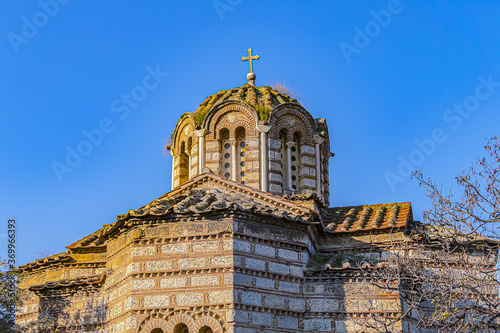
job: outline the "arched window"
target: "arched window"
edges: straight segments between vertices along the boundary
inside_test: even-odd
[[[291,187],[290,186],[287,182],[288,182],[288,175],[287,154],[287,146],[286,148],[287,140],[287,133],[286,129],[282,129],[279,134],[279,137],[281,145],[281,171],[282,177],[283,191],[287,190]]]
[[[192,174],[191,170],[192,168],[192,158],[191,154],[192,150],[192,137],[190,137],[188,138],[187,147],[187,152],[186,152],[188,156],[189,163],[188,164],[188,178],[190,179],[192,178]]]
[[[229,138],[229,130],[224,128],[220,130],[219,134],[219,138],[221,158],[220,175],[227,179],[231,179],[231,151],[231,146]]]
[[[181,185],[186,182],[189,178],[189,157],[186,152],[186,143],[183,141],[180,146],[179,159],[179,185]]]
[[[213,333],[213,331],[210,327],[206,326],[203,326],[199,331],[199,333]]]
[[[246,135],[244,127],[240,127],[235,130],[236,148],[236,181],[243,184],[246,184],[246,173],[245,175],[246,168],[245,164],[246,156],[245,158],[246,150],[246,141],[245,143]]]
[[[291,188],[296,192],[299,188],[299,183],[300,161],[300,147],[301,149],[300,135],[297,131],[294,135],[294,144],[291,148],[291,183],[292,181]]]
[[[185,324],[181,323],[178,323],[174,328],[174,332],[172,333],[187,333],[189,332],[188,328]]]
[[[157,328],[153,329],[150,333],[164,333],[164,332],[163,330],[159,328]]]

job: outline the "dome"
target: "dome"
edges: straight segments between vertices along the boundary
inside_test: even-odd
[[[257,87],[252,84],[245,84],[239,87],[220,91],[207,97],[195,112],[185,112],[176,124],[169,148],[172,155],[172,188],[177,188],[199,174],[212,173],[236,183],[281,196],[314,194],[327,205],[329,200],[328,160],[330,156],[328,132],[325,120],[321,118],[316,119],[284,89],[278,89],[267,86]]]
[[[198,109],[194,114],[194,119],[197,126],[201,126],[209,110],[216,105],[231,100],[233,100],[245,102],[253,107],[259,114],[259,120],[263,122],[267,121],[273,108],[286,103],[298,103],[296,99],[285,94],[268,86],[257,87],[249,84],[244,84],[243,86],[226,90],[222,90],[214,94],[207,97],[200,105]]]

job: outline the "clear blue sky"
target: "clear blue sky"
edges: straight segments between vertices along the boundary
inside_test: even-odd
[[[485,138],[499,134],[500,114],[500,2],[496,1],[265,1],[248,0],[192,1],[62,1],[42,0],[38,1],[4,1],[0,17],[0,113],[0,255],[5,257],[7,221],[11,216],[18,222],[17,253],[18,264],[23,264],[45,253],[63,252],[66,246],[115,220],[117,215],[139,207],[170,190],[171,157],[163,150],[181,113],[195,110],[205,97],[218,91],[244,84],[248,66],[240,60],[250,46],[261,58],[254,65],[258,86],[281,82],[300,93],[300,100],[313,116],[327,118],[334,157],[330,161],[332,206],[412,201],[415,218],[419,219],[429,204],[419,185],[405,177],[405,160],[447,186],[453,177],[472,162],[475,154],[481,154]],[[101,125],[108,133],[93,138],[97,145],[85,146],[85,131],[90,132]],[[84,150],[88,155],[67,165],[68,148]],[[143,90],[146,74],[156,71],[157,80],[146,81],[150,90]],[[59,179],[54,171],[54,162],[67,166]],[[123,97],[132,92],[136,94],[128,107]]]

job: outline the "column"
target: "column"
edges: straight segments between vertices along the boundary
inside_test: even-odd
[[[191,179],[192,175],[191,167],[192,165],[191,151],[187,149],[186,148],[185,152],[188,156],[188,179]]]
[[[268,191],[269,171],[269,158],[268,137],[268,133],[271,127],[264,125],[257,125],[257,128],[260,132],[260,168],[261,172],[260,179],[260,189],[266,192]]]
[[[199,136],[198,137],[198,145],[199,143],[198,152],[199,156],[198,157],[198,173],[201,174],[204,167],[205,167],[206,163],[206,151],[205,136],[207,132],[205,129],[200,130],[194,131],[195,135]]]
[[[175,159],[173,149],[170,149],[170,152],[172,156],[172,172],[171,187],[172,191],[174,188],[174,184],[175,168]]]
[[[322,199],[321,174],[321,162],[320,145],[324,142],[324,138],[319,135],[314,135],[315,144],[316,166],[316,193],[319,199]]]
[[[292,187],[292,170],[291,165],[292,167],[291,154],[291,149],[295,144],[295,142],[290,142],[286,143],[286,148],[287,176],[286,185],[285,189],[288,190],[293,190]]]
[[[235,138],[233,138],[229,140],[231,147],[231,180],[236,181],[237,181],[237,155],[237,148],[236,146],[237,142]]]

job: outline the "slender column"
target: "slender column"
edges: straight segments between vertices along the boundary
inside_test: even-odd
[[[232,169],[231,176],[231,180],[236,181],[237,181],[237,174],[236,176],[237,170],[237,148],[236,143],[237,145],[236,139],[232,138],[234,139],[230,139],[229,141],[231,145],[231,171]]]
[[[173,149],[170,149],[170,152],[172,156],[172,172],[171,187],[172,191],[174,188],[174,184],[175,168],[175,159],[173,151]]]
[[[192,162],[191,151],[187,149],[185,151],[186,155],[188,155],[188,179],[191,179],[192,175],[191,168]]]
[[[286,189],[289,190],[293,190],[292,187],[292,174],[291,161],[291,149],[295,143],[293,142],[287,142],[286,145],[286,152],[287,172]]]
[[[261,173],[260,178],[260,189],[266,192],[268,191],[269,171],[269,158],[268,137],[268,133],[271,127],[264,125],[257,125],[257,128],[260,132],[260,169]]]
[[[198,145],[199,143],[198,152],[199,156],[198,157],[198,173],[201,174],[204,167],[205,167],[206,163],[206,151],[205,136],[207,132],[205,129],[200,130],[194,131],[195,135],[199,136],[198,137]]]
[[[318,198],[322,198],[321,177],[321,163],[320,144],[324,142],[324,138],[318,135],[314,135],[315,145],[316,165],[316,191]]]

